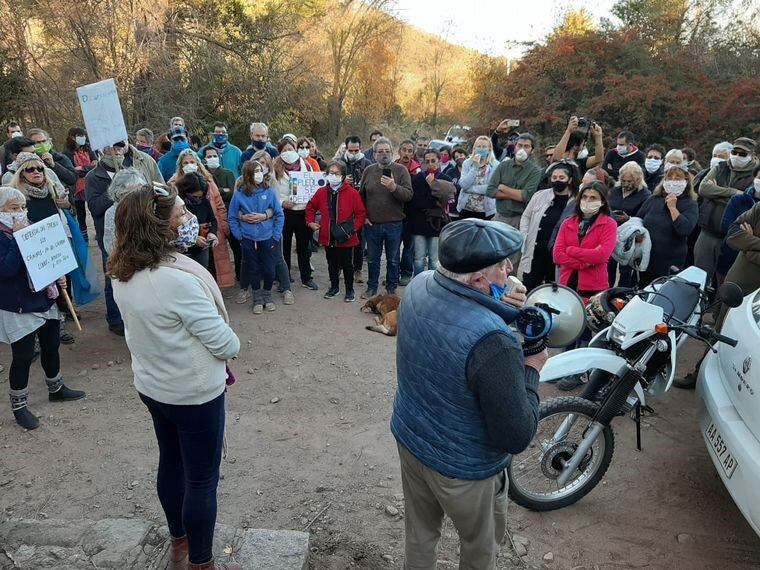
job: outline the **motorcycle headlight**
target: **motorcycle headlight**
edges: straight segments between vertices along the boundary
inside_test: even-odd
[[[625,331],[624,331],[619,328],[614,324],[610,327],[609,339],[618,344],[622,344],[625,339],[626,335]]]

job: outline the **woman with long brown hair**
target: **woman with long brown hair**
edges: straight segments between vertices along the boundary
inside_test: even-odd
[[[131,353],[134,384],[141,399],[151,414],[159,448],[157,491],[171,533],[170,570],[243,570],[237,563],[214,564],[212,549],[217,509],[217,490],[225,421],[224,404],[227,375],[226,361],[237,355],[241,342],[229,326],[220,290],[209,273],[188,257],[178,254],[172,244],[178,239],[190,219],[183,203],[172,187],[147,185],[123,197],[115,213],[115,243],[107,264],[113,283],[114,297],[122,310],[127,345]]]

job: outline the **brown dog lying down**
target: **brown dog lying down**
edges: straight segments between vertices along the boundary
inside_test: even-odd
[[[361,309],[362,312],[378,314],[374,319],[376,324],[375,326],[366,326],[366,329],[374,332],[378,332],[388,336],[396,336],[397,332],[397,310],[400,304],[401,300],[400,296],[389,294],[384,295],[378,295],[368,300]]]

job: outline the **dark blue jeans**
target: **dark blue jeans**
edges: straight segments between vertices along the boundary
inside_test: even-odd
[[[388,291],[395,291],[398,285],[399,277],[399,265],[400,249],[402,238],[402,222],[392,222],[383,224],[365,225],[364,229],[368,250],[368,289],[377,290],[379,281],[381,256],[385,247],[387,268],[386,273],[386,287]]]
[[[253,291],[261,290],[263,282],[263,289],[267,291],[271,291],[275,275],[277,261],[280,256],[280,244],[272,239],[258,242],[254,242],[250,239],[244,238],[242,241],[243,267],[247,274],[249,283]]]
[[[189,562],[201,565],[213,558],[213,538],[217,512],[217,490],[225,420],[224,397],[223,393],[216,398],[201,405],[175,405],[160,403],[142,394],[138,395],[151,413],[159,449],[159,464],[157,478],[157,493],[166,517],[171,536],[178,538],[187,535],[189,546]]]
[[[122,325],[123,321],[118,306],[113,297],[113,292],[111,280],[108,276],[107,267],[108,255],[105,250],[101,248],[102,259],[104,275],[105,275],[105,298],[107,315],[106,313],[106,319],[109,326],[115,326]]]
[[[414,274],[414,264],[415,242],[405,222],[402,236],[403,252],[401,256],[400,267],[400,275],[411,278]]]

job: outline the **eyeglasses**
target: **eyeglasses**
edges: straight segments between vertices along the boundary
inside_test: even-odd
[[[44,167],[38,166],[34,167],[28,167],[24,169],[25,174],[26,173],[30,173],[36,172],[43,173],[44,171]]]
[[[748,156],[749,153],[746,151],[738,149],[734,149],[732,150],[731,151],[731,155],[736,156],[744,157]]]

